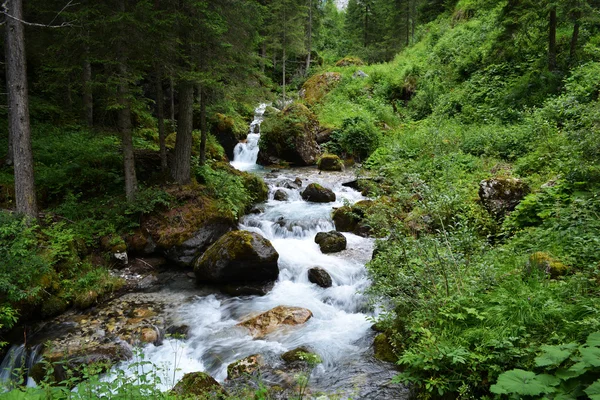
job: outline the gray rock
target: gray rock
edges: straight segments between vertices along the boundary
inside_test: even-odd
[[[310,282],[314,283],[323,288],[327,288],[332,286],[332,279],[330,275],[324,269],[319,267],[314,267],[316,268],[311,268],[308,272],[308,278]]]
[[[312,183],[307,186],[307,188],[302,192],[301,196],[305,201],[321,203],[333,202],[337,199],[335,193],[331,190],[320,185],[316,183]]]
[[[281,201],[287,201],[288,199],[288,195],[284,190],[280,189],[276,191],[274,195],[274,200]]]
[[[315,239],[315,243],[317,243],[323,253],[332,253],[339,252],[346,249],[347,241],[344,235],[336,231],[331,231],[329,232],[320,232],[316,235]]]
[[[359,78],[363,79],[368,77],[369,75],[365,73],[365,72],[361,70],[357,70],[353,75],[353,78]]]
[[[529,188],[526,183],[518,179],[512,178],[491,178],[480,182],[479,195],[481,201],[483,205],[496,219],[501,220],[512,211],[529,192]]]

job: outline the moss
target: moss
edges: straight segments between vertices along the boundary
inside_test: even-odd
[[[42,316],[46,318],[58,315],[67,310],[69,306],[69,302],[61,296],[57,295],[51,295],[48,299],[44,300],[41,310]]]
[[[264,361],[261,355],[255,354],[242,359],[228,365],[227,368],[227,379],[234,379],[246,375],[251,375],[260,370],[260,366],[264,364]]]
[[[570,267],[555,259],[548,254],[543,252],[536,252],[531,254],[528,261],[526,271],[528,275],[535,271],[542,271],[551,278],[555,279],[559,277],[567,275],[570,271]]]
[[[328,92],[332,90],[341,79],[341,74],[334,72],[327,72],[314,75],[307,80],[302,87],[304,92],[304,98],[307,104],[313,105],[319,102]]]
[[[285,362],[289,363],[301,361],[304,361],[304,355],[308,353],[309,354],[315,354],[305,347],[299,347],[292,350],[286,352],[281,355],[281,357]]]
[[[380,333],[375,337],[373,347],[374,345],[374,357],[382,361],[395,363],[398,359],[394,352],[394,348],[390,343],[388,337],[385,333]]]
[[[228,395],[226,392],[218,382],[208,374],[201,372],[194,372],[192,373],[185,374],[172,390],[172,393],[178,396],[182,396],[196,398],[198,397],[203,398],[215,396],[218,398],[224,398]]]
[[[343,163],[340,158],[336,155],[332,154],[324,154],[318,159],[317,165],[319,170],[330,171],[343,171]]]
[[[334,64],[338,67],[355,66],[360,66],[364,65],[364,62],[360,59],[361,58],[348,56],[343,58],[338,61]]]

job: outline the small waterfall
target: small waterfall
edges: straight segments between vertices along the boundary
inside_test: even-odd
[[[32,347],[27,347],[23,344],[18,346],[14,345],[10,348],[0,365],[0,386],[7,388],[19,385],[22,378],[26,378],[26,382],[27,386],[35,386],[34,381],[28,376],[28,372],[33,366],[39,362],[41,358],[40,351],[41,345],[37,345]]]
[[[257,165],[256,163],[259,150],[260,126],[264,119],[264,114],[268,105],[267,103],[261,103],[255,110],[254,120],[252,121],[246,141],[238,143],[234,149],[234,159],[231,164],[235,169],[246,171],[256,169]]]

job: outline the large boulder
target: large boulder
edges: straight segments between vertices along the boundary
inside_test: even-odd
[[[342,78],[341,74],[336,72],[324,72],[326,73],[315,74],[304,83],[301,92],[307,104],[312,105],[316,104],[340,82]]]
[[[370,233],[370,228],[365,219],[365,214],[369,208],[373,206],[374,202],[370,200],[362,200],[351,206],[344,206],[339,208],[333,212],[332,218],[337,231],[342,232],[351,232],[360,236],[367,237]]]
[[[280,189],[278,189],[274,194],[274,200],[281,201],[287,201],[288,199],[288,195],[284,190]]]
[[[209,375],[203,372],[194,372],[185,374],[182,379],[178,382],[172,390],[173,394],[186,398],[219,399],[227,397],[227,393],[217,381]]]
[[[301,194],[301,197],[306,201],[320,203],[334,202],[336,200],[336,196],[334,192],[329,189],[324,187],[317,183],[310,183],[306,188]]]
[[[282,160],[292,164],[301,166],[314,165],[320,153],[320,148],[316,141],[316,135],[319,130],[319,125],[315,115],[305,105],[294,103],[285,108],[282,112],[266,118],[261,127],[260,151],[258,157],[258,162],[263,165],[271,164],[275,160]]]
[[[264,358],[259,354],[256,354],[249,356],[228,365],[227,370],[227,379],[235,379],[242,376],[246,375],[252,375],[259,372],[260,368],[265,364]]]
[[[318,161],[317,165],[319,170],[326,171],[342,171],[344,166],[342,161],[337,155],[331,154],[324,154]]]
[[[247,134],[247,123],[240,117],[235,118],[231,116],[218,113],[211,117],[211,131],[223,148],[227,156],[231,160],[233,160],[235,146],[240,142],[238,141],[245,139]]]
[[[382,361],[393,363],[397,362],[398,358],[395,354],[394,349],[389,340],[388,336],[384,333],[379,333],[374,339],[374,357]]]
[[[270,242],[259,234],[245,231],[234,231],[228,233],[215,242],[203,255],[194,261],[194,271],[198,283],[225,283],[248,282],[260,282],[273,281],[277,279],[279,272],[277,263],[279,256]]]
[[[526,183],[518,179],[512,178],[491,178],[480,182],[479,195],[481,201],[484,207],[495,217],[500,220],[504,218],[507,214],[511,212],[529,192],[529,188]]]
[[[261,338],[279,329],[285,325],[292,326],[304,324],[307,321],[312,317],[312,312],[307,309],[299,307],[295,307],[277,306],[277,307],[239,323],[238,326],[246,328],[250,331],[251,336],[256,339]]]
[[[346,249],[347,241],[344,235],[336,231],[332,231],[328,232],[318,232],[315,238],[315,243],[317,243],[323,253],[332,253],[339,252]]]
[[[327,288],[332,286],[332,279],[330,275],[324,269],[319,267],[314,267],[316,268],[311,268],[308,272],[308,278],[311,283],[314,283],[323,288]]]

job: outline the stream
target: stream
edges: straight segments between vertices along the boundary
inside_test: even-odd
[[[205,371],[221,382],[226,381],[228,364],[253,354],[261,354],[268,365],[275,368],[282,365],[281,354],[303,345],[320,356],[322,361],[312,372],[309,385],[313,393],[326,393],[342,399],[408,399],[407,389],[389,382],[397,373],[392,364],[381,362],[373,357],[373,309],[363,292],[369,285],[365,264],[371,257],[375,240],[346,233],[347,249],[336,254],[323,254],[314,240],[316,233],[336,229],[331,219],[332,209],[365,199],[360,193],[341,184],[355,179],[352,171],[322,173],[313,167],[268,171],[256,164],[261,123],[267,104],[261,104],[257,109],[247,140],[235,147],[233,167],[262,175],[270,190],[269,200],[257,206],[256,212],[241,218],[239,229],[258,233],[270,240],[279,254],[279,277],[271,291],[264,296],[229,297],[209,287],[196,287],[192,278],[181,284],[166,284],[158,293],[146,296],[158,296],[166,305],[167,317],[173,325],[186,325],[190,327],[186,340],[166,337],[160,346],[149,344],[142,348],[144,360],[163,368],[163,389],[167,390],[187,372]],[[302,325],[279,330],[261,339],[253,339],[245,329],[235,325],[248,317],[271,309],[279,305],[304,307],[312,311],[313,317]],[[310,203],[301,199],[300,192],[313,181],[333,190],[338,198],[334,203]],[[322,288],[308,281],[308,269],[320,266],[331,275],[333,287]],[[115,367],[132,373],[131,366],[140,360],[136,357],[130,361],[121,363]],[[287,201],[274,201],[274,192],[280,189],[287,193]]]

